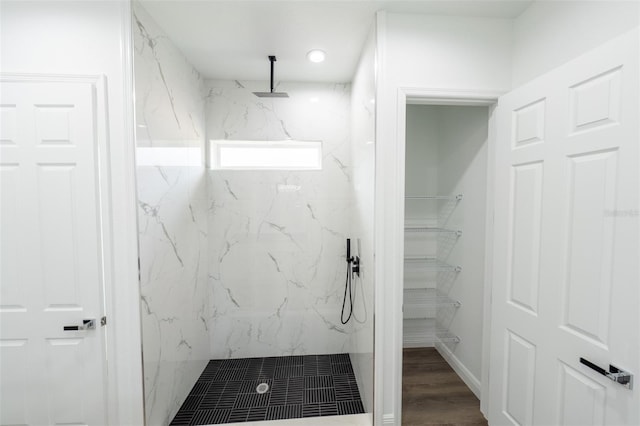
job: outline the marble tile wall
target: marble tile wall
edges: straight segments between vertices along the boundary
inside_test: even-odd
[[[146,408],[147,424],[168,424],[208,359],[350,352],[366,406],[372,392],[373,291],[373,126],[372,57],[364,62],[372,68],[357,91],[347,84],[309,83],[280,83],[276,90],[289,92],[289,99],[256,98],[251,92],[268,90],[268,82],[203,80],[139,4],[134,2],[134,15],[139,222]],[[245,140],[321,140],[323,145],[323,169],[318,171],[223,171],[204,168],[205,143],[210,139]],[[356,318],[345,326],[339,322],[346,274],[345,238],[350,237],[363,260],[363,277],[355,283]],[[191,166],[152,161],[166,148],[176,150],[168,158],[189,157]]]
[[[374,295],[374,204],[375,162],[375,99],[376,95],[375,78],[375,28],[372,28],[362,52],[358,67],[352,83],[351,102],[351,135],[350,144],[353,172],[353,205],[350,218],[350,235],[356,243],[355,252],[361,259],[361,270],[360,277],[354,280],[354,315],[349,327],[349,351],[365,409],[369,413],[373,412],[374,361],[373,357],[374,331],[373,317]]]
[[[210,358],[207,268],[208,228],[208,200],[206,174],[202,161],[197,159],[191,167],[178,164],[171,166],[159,165],[163,149],[172,149],[169,159],[178,157],[181,151],[191,148],[190,155],[199,156],[204,147],[204,119],[203,80],[139,4],[133,2],[134,54],[138,164],[137,177],[142,326],[146,425],[168,425]]]
[[[340,314],[346,274],[345,240],[349,233],[350,212],[352,205],[352,171],[350,157],[350,85],[339,84],[281,83],[275,90],[289,92],[289,98],[258,98],[251,92],[268,90],[268,82],[207,81],[206,109],[207,139],[252,140],[320,140],[323,144],[323,168],[319,171],[208,171],[209,211],[209,284],[212,290],[209,325],[212,357],[217,358],[335,353],[348,351],[348,328],[340,323]]]

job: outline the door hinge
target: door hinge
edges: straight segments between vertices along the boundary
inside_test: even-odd
[[[106,316],[103,316],[100,321],[101,326],[105,326],[107,324],[107,320]]]

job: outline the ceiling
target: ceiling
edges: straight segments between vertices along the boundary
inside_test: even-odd
[[[508,18],[514,18],[530,5],[532,0],[440,0],[383,1],[373,0],[253,0],[162,0],[141,0],[142,5],[156,21],[199,72],[207,79],[269,80],[269,55],[276,55],[275,79],[286,81],[351,82],[363,46],[377,10],[386,10],[392,12]],[[327,52],[327,60],[319,65],[306,60],[306,52],[317,48]]]

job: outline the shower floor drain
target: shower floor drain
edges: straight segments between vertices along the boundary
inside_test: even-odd
[[[312,425],[314,417],[358,414],[365,413],[348,353],[331,354],[210,360],[170,425],[213,425],[276,420],[309,418]]]
[[[256,388],[256,390],[258,394],[262,394],[266,393],[269,389],[269,385],[266,383],[260,383]]]

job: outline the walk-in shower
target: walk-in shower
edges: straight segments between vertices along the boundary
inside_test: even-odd
[[[137,175],[143,348],[146,420],[148,425],[225,423],[371,412],[373,391],[373,203],[372,38],[367,45],[368,60],[351,84],[319,82],[296,83],[271,81],[271,92],[264,92],[265,81],[226,80],[204,75],[191,65],[193,57],[181,52],[172,41],[173,24],[163,18],[166,7],[181,8],[179,2],[134,2]],[[229,145],[241,148],[261,147],[261,166],[236,166],[209,161],[208,151]],[[311,147],[319,162],[313,167],[268,163],[270,154]],[[351,249],[345,290],[345,239],[357,242]],[[198,2],[194,7],[215,7],[216,2]],[[270,95],[286,92],[288,97]],[[360,266],[360,277],[353,275]]]

